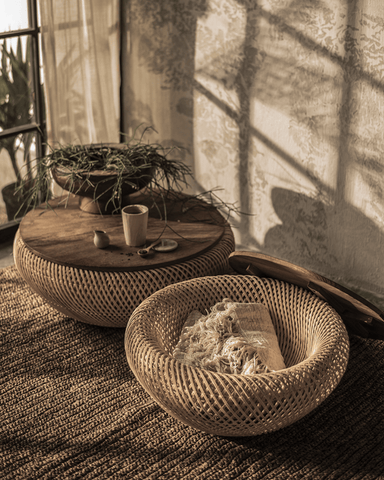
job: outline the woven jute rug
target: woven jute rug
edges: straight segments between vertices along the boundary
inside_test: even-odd
[[[168,415],[146,394],[128,367],[124,349],[124,330],[96,327],[76,322],[55,311],[29,289],[13,266],[0,270],[1,381],[0,400],[0,479],[7,479],[188,479],[384,479],[384,342],[351,337],[350,359],[346,373],[338,387],[317,409],[294,425],[273,433],[256,437],[236,438],[223,438],[200,432],[182,424]]]

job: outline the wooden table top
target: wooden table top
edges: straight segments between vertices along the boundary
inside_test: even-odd
[[[188,196],[179,194],[177,198],[170,199],[166,201],[167,225],[164,220],[164,210],[161,199],[157,198],[158,208],[154,206],[154,199],[149,195],[138,193],[131,197],[131,204],[146,204],[149,208],[147,246],[159,237],[172,239],[178,241],[178,248],[172,252],[154,252],[150,256],[143,258],[136,254],[140,247],[129,247],[125,242],[121,215],[97,215],[84,212],[79,209],[79,198],[71,197],[67,204],[61,199],[51,200],[50,204],[54,209],[47,208],[45,204],[27,214],[20,224],[19,233],[27,248],[40,257],[57,264],[72,267],[100,271],[135,271],[158,268],[184,262],[200,255],[212,248],[219,242],[228,224],[216,209],[201,201],[191,200],[186,203]],[[110,236],[110,245],[104,249],[98,249],[94,244],[94,230],[104,230]]]

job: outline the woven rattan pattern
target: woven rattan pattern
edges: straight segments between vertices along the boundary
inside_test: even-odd
[[[215,436],[190,427],[168,415],[143,389],[127,365],[124,347],[124,329],[99,327],[75,321],[50,308],[40,296],[31,291],[14,266],[0,270],[0,354],[2,370],[0,380],[0,480],[286,480],[375,480],[384,478],[383,446],[384,442],[384,342],[351,335],[350,357],[346,371],[338,387],[319,407],[293,425],[265,435],[240,438]]]
[[[219,242],[206,252],[199,256],[185,262],[161,268],[130,272],[113,271],[109,272],[88,270],[59,265],[41,258],[28,249],[19,234],[16,236],[14,249],[15,263],[22,276],[32,289],[44,298],[48,303],[59,311],[70,317],[83,322],[96,325],[114,327],[125,327],[130,316],[135,308],[150,295],[166,286],[185,280],[208,275],[218,275],[228,271],[228,257],[234,250],[234,239],[231,227],[227,225]]]
[[[332,392],[339,382],[347,366],[349,351],[349,340],[344,324],[338,315],[330,306],[313,294],[299,287],[276,280],[245,276],[220,276],[195,279],[170,286],[154,294],[136,309],[127,326],[125,338],[125,346],[128,362],[136,377],[145,389],[163,409],[176,418],[191,426],[213,434],[229,436],[249,436],[277,430],[298,420],[315,408]],[[189,312],[196,309],[202,312],[224,298],[229,298],[235,301],[250,302],[259,301],[266,304],[271,314],[287,369],[272,373],[250,376],[222,374],[184,365],[174,359],[171,354],[177,342],[184,322]]]

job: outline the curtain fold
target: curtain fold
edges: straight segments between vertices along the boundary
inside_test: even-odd
[[[205,14],[206,0],[170,0],[159,2],[152,0],[121,0],[123,5],[125,32],[122,48],[122,81],[123,131],[129,137],[136,131],[138,136],[146,126],[152,126],[155,130],[145,136],[148,141],[160,141],[165,147],[177,145],[182,148],[173,155],[193,168],[193,97],[194,63],[197,18]]]
[[[119,95],[120,83],[119,53],[120,47],[119,24],[119,0],[101,0],[40,0],[41,28],[44,74],[44,84],[46,93],[48,141],[51,146],[57,143],[63,144],[109,142],[118,142],[120,129],[120,99]]]

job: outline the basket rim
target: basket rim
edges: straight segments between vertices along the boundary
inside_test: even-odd
[[[169,414],[178,420],[192,427],[212,434],[238,437],[259,435],[286,427],[302,418],[320,405],[338,385],[346,370],[349,357],[349,337],[340,316],[326,302],[307,290],[304,295],[297,295],[297,291],[303,289],[295,285],[283,286],[281,281],[245,275],[247,285],[241,285],[242,277],[235,275],[223,275],[214,277],[202,277],[181,282],[175,287],[187,289],[178,295],[174,293],[167,298],[167,292],[176,286],[171,285],[153,294],[135,310],[126,328],[125,341],[126,356],[132,372],[146,392]],[[301,307],[296,316],[290,316],[286,329],[288,334],[292,322],[300,321],[302,332],[319,334],[312,345],[306,345],[300,336],[292,337],[300,340],[298,350],[291,353],[292,339],[285,344],[282,352],[289,352],[284,361],[293,362],[312,352],[312,347],[317,347],[315,352],[294,365],[275,372],[247,375],[222,373],[184,364],[173,357],[172,352],[186,310],[207,305],[237,286],[245,289],[236,298],[251,299],[261,299],[274,309],[274,314],[278,321],[287,313],[286,303],[278,305],[280,301],[288,302],[292,308]],[[323,324],[328,323],[331,316],[323,312],[324,304],[332,315],[332,335],[325,335],[325,341],[322,345]],[[311,321],[315,323],[318,313],[321,319],[319,331],[302,323],[307,312],[311,315]],[[232,280],[228,288],[218,288],[216,292],[212,288],[213,282],[226,281],[229,276]],[[203,297],[197,299],[190,287],[190,282],[194,282]],[[156,304],[162,296],[165,305],[155,312]],[[166,327],[167,315],[178,324]],[[202,292],[201,281],[211,288],[208,292]],[[175,301],[175,310],[168,308]],[[313,299],[320,305],[313,306]],[[152,310],[152,319],[147,316]],[[283,329],[278,335],[285,334]],[[160,322],[154,321],[154,315]]]

